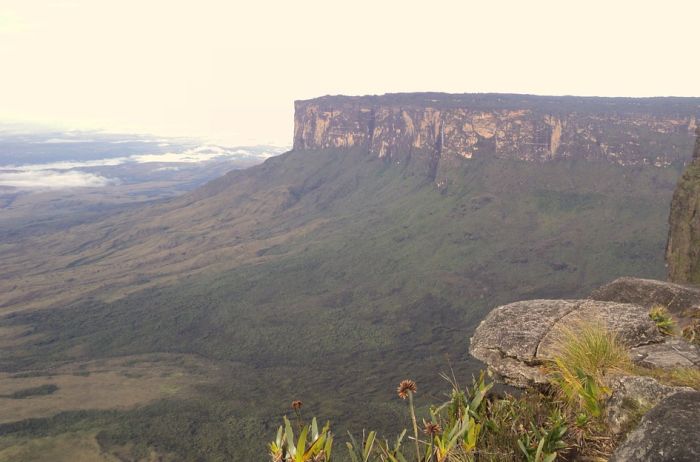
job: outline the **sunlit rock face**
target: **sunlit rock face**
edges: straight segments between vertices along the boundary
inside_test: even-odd
[[[435,168],[445,160],[463,158],[468,159],[488,156],[533,161],[548,161],[557,159],[607,160],[624,165],[655,165],[660,167],[687,161],[692,144],[692,135],[700,115],[700,98],[598,98],[487,94],[449,94],[417,93],[359,97],[327,96],[295,103],[294,149],[315,149],[361,147],[376,156],[402,161],[411,153],[420,152],[431,157]]]
[[[674,282],[700,284],[700,127],[696,131],[697,136],[693,153],[693,161],[686,169],[678,184],[673,196],[669,221],[669,235],[667,247],[667,261],[669,272],[669,279]]]

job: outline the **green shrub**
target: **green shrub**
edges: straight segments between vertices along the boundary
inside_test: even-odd
[[[563,416],[561,414],[555,413],[550,420],[548,429],[543,427],[539,428],[531,424],[532,433],[526,433],[518,442],[519,447],[528,462],[551,462],[555,460],[559,451],[567,447],[563,440],[567,430]]]
[[[675,327],[675,322],[668,311],[666,307],[657,304],[652,307],[649,313],[649,317],[654,321],[659,331],[664,335],[672,335]]]

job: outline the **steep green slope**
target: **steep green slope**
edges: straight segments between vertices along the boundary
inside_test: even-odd
[[[583,295],[592,288],[619,276],[662,277],[668,205],[679,171],[653,167],[624,167],[608,163],[562,161],[543,163],[493,159],[465,161],[448,173],[450,187],[441,190],[425,177],[421,156],[399,166],[357,150],[293,151],[247,171],[231,173],[192,195],[135,216],[98,243],[91,260],[113,262],[140,246],[164,246],[163,238],[140,230],[159,228],[179,244],[190,241],[213,259],[207,271],[194,271],[169,283],[136,290],[113,300],[84,297],[67,305],[12,314],[0,320],[0,326],[30,326],[38,341],[1,351],[0,364],[4,370],[40,369],[62,362],[153,352],[193,353],[219,362],[224,378],[202,389],[198,398],[164,401],[134,411],[67,414],[58,418],[0,426],[0,434],[14,438],[100,428],[99,440],[106,449],[133,442],[190,460],[260,460],[261,444],[293,398],[305,400],[307,411],[339,423],[335,431],[366,426],[389,430],[401,411],[392,398],[397,381],[408,376],[418,380],[421,392],[441,389],[438,373],[448,368],[448,358],[462,378],[480,367],[467,356],[467,341],[474,326],[491,306],[518,299]],[[74,267],[94,272],[95,264],[82,258]],[[176,261],[175,252],[160,267]]]

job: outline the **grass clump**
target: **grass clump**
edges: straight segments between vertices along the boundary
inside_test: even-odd
[[[652,307],[649,313],[650,319],[656,324],[657,328],[661,334],[666,335],[672,335],[674,331],[675,327],[675,322],[665,306],[657,304]]]
[[[550,378],[566,402],[577,411],[584,411],[593,417],[599,417],[602,413],[604,400],[610,392],[606,385],[605,378],[609,373],[628,369],[630,365],[628,349],[620,342],[615,333],[608,330],[602,324],[595,322],[579,322],[574,325],[561,328],[553,349],[555,353],[552,361]]]
[[[607,377],[613,373],[629,370],[631,366],[628,349],[618,338],[616,334],[608,329],[600,322],[580,321],[560,329],[553,348],[554,355],[549,367],[550,371],[549,376],[554,393],[564,404],[565,419],[570,423],[572,435],[576,442],[576,449],[579,453],[597,457],[605,457],[611,453],[614,442],[608,436],[607,424],[604,419],[605,403],[612,392],[607,384]]]

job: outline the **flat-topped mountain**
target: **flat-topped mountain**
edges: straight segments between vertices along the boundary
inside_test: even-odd
[[[99,432],[99,451],[120,455],[129,449],[175,455],[175,460],[198,460],[203,453],[215,460],[256,460],[269,431],[294,398],[305,401],[304,411],[338,422],[337,435],[362,428],[391,429],[403,407],[385,401],[400,379],[411,377],[425,390],[442,390],[439,373],[452,365],[458,377],[468,377],[482,366],[467,357],[467,337],[490,308],[517,300],[585,296],[590,290],[622,275],[662,279],[670,200],[684,164],[690,157],[698,99],[607,99],[485,95],[414,94],[377,97],[326,97],[297,104],[294,149],[249,169],[231,172],[188,194],[135,208],[99,221],[0,242],[0,395],[56,383],[58,392],[29,400],[0,399],[0,443],[14,438]],[[170,374],[173,389],[156,386],[149,395],[139,393],[153,383],[135,364],[155,375]],[[152,404],[115,411],[99,411],[137,395]],[[166,371],[144,366],[144,355],[157,364],[174,361]],[[99,403],[87,400],[85,390],[105,392]],[[52,414],[76,409],[92,409],[90,413]],[[61,399],[72,392],[75,401]]]
[[[663,166],[687,160],[700,111],[700,98],[614,98],[496,94],[477,94],[408,93],[358,97],[327,96],[295,103],[294,149],[315,149],[360,147],[379,157],[385,157],[400,162],[417,151],[426,151],[430,159],[433,175],[438,175],[442,164],[453,165],[453,158],[495,157],[535,161],[562,159],[608,160],[624,165],[650,165]]]

